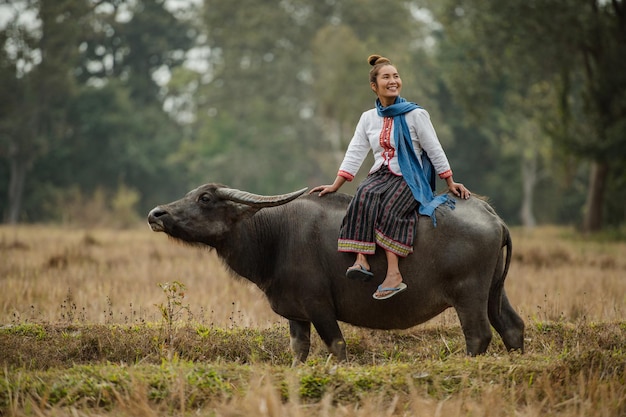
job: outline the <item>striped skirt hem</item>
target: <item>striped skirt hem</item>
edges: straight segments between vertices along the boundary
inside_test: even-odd
[[[353,252],[366,254],[371,255],[375,253],[376,245],[375,243],[367,242],[363,242],[346,239],[338,239],[338,252]]]
[[[376,245],[377,244],[385,250],[387,250],[399,256],[404,257],[408,256],[409,254],[413,252],[413,247],[405,245],[390,238],[382,234],[380,231],[376,230],[375,235],[376,243],[363,242],[345,239],[338,239],[338,252],[347,252],[362,253],[368,255],[372,255],[375,253]]]
[[[399,256],[404,257],[413,252],[413,247],[403,244],[392,239],[384,235],[377,229],[375,232],[376,239],[376,243],[384,249],[393,253]]]

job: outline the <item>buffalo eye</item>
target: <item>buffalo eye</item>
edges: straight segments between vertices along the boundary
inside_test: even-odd
[[[208,203],[212,200],[210,195],[205,193],[200,196],[199,195],[198,201],[204,203]]]

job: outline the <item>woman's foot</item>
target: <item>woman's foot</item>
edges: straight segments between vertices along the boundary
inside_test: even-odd
[[[346,271],[346,275],[349,279],[353,279],[358,280],[365,282],[370,280],[373,276],[373,274],[370,270],[370,266],[367,259],[366,255],[362,253],[357,253],[355,263]]]
[[[360,263],[355,263],[352,267],[348,268],[346,272],[346,277],[350,279],[358,280],[363,281],[369,281],[373,277],[373,273],[369,269],[369,265],[364,265]]]
[[[402,277],[399,271],[398,272],[388,273],[385,279],[378,289],[372,296],[376,299],[385,299],[390,297],[405,289],[406,289],[406,284],[403,283]]]

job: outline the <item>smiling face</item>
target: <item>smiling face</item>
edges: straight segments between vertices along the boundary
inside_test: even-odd
[[[376,83],[372,82],[371,85],[372,90],[376,93],[381,103],[385,107],[394,103],[396,98],[400,95],[402,85],[402,81],[396,68],[392,65],[384,65],[378,72],[376,79]]]

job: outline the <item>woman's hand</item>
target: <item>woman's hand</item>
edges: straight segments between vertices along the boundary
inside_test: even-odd
[[[467,199],[471,196],[471,192],[462,184],[461,183],[457,183],[449,177],[447,182],[449,190],[455,195],[463,199]]]
[[[320,197],[326,194],[335,192],[338,190],[333,186],[335,185],[322,185],[314,188],[310,190],[308,194],[312,194],[316,192],[319,192]]]
[[[314,188],[310,190],[308,194],[312,194],[313,193],[318,192],[320,197],[326,194],[331,193],[338,191],[341,186],[345,183],[346,179],[341,176],[337,176],[333,184],[331,185],[321,185]]]

